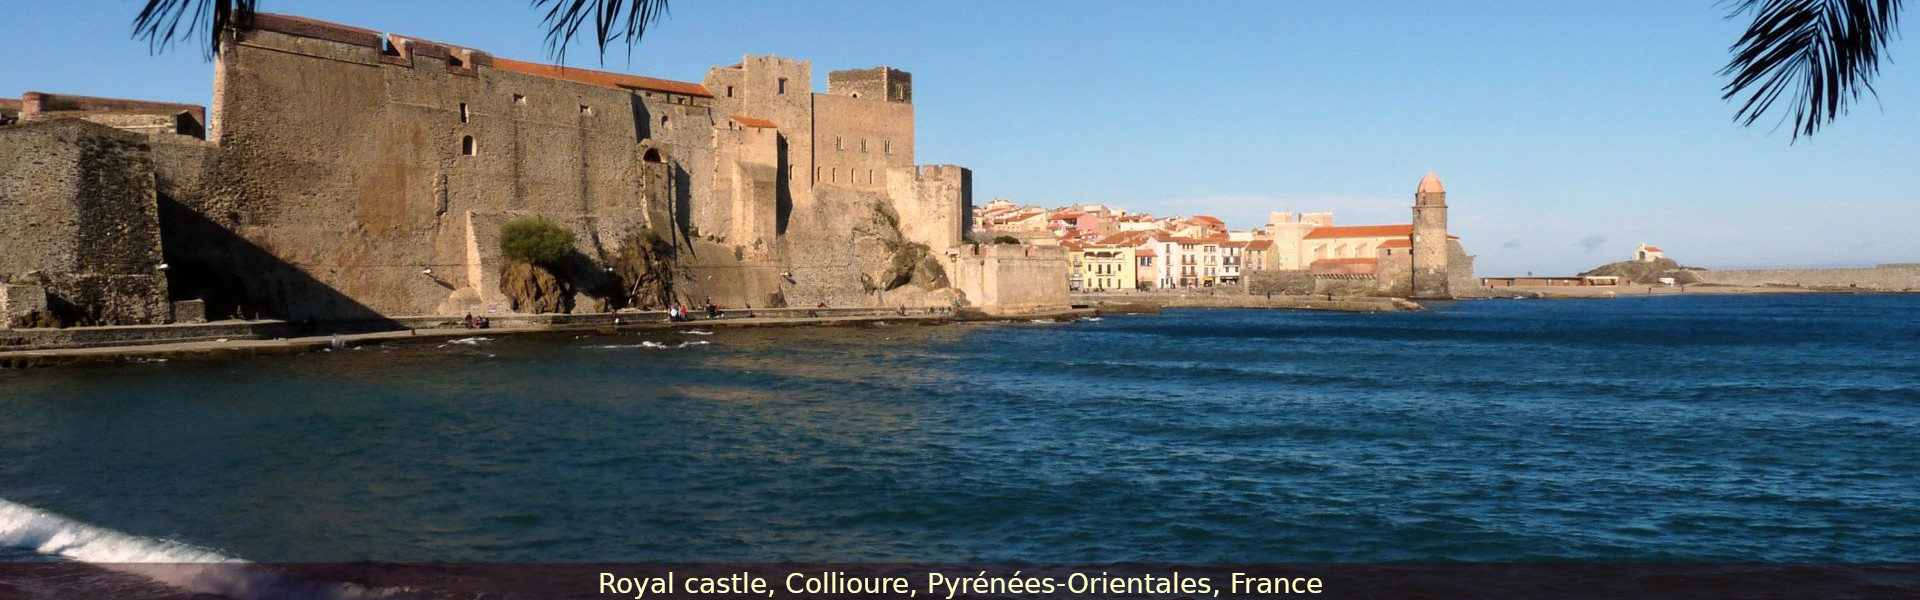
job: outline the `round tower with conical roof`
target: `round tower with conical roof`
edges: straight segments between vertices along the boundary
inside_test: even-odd
[[[1447,216],[1446,192],[1441,181],[1436,174],[1430,172],[1418,183],[1412,213],[1412,296],[1416,298],[1451,298],[1449,283]]]

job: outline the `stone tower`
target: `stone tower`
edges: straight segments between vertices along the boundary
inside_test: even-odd
[[[1450,298],[1449,278],[1446,192],[1440,179],[1431,172],[1418,183],[1413,209],[1412,298]]]

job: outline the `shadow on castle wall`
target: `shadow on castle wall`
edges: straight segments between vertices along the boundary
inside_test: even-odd
[[[159,198],[159,212],[170,299],[176,301],[196,299],[204,300],[207,319],[284,319],[297,333],[324,333],[393,330],[405,327],[313,277],[297,265],[288,263],[173,198]]]

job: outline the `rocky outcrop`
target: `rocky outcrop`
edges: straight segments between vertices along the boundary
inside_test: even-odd
[[[936,256],[924,245],[906,241],[901,232],[898,215],[885,202],[874,202],[870,219],[855,226],[853,234],[856,260],[866,267],[861,275],[862,288],[868,291],[893,291],[911,285],[927,291],[949,287],[949,281]]]
[[[1631,283],[1651,285],[1661,283],[1661,278],[1673,278],[1678,284],[1689,284],[1698,282],[1693,272],[1703,269],[1684,266],[1671,259],[1660,258],[1650,262],[1630,261],[1618,262],[1604,265],[1580,274],[1582,276],[1618,276]]]
[[[520,313],[546,314],[571,312],[574,294],[570,283],[543,267],[522,261],[507,261],[501,269],[501,290],[511,303],[513,311]]]
[[[673,298],[675,274],[674,263],[676,251],[672,243],[649,229],[630,233],[622,240],[613,261],[613,270],[619,286],[619,298],[625,305],[647,309],[669,305]]]

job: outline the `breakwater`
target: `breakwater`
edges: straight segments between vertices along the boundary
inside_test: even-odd
[[[1735,270],[1701,270],[1688,272],[1698,284],[1742,286],[1787,286],[1813,288],[1860,289],[1882,291],[1920,291],[1920,264],[1884,264],[1871,267],[1849,268],[1769,269]]]

